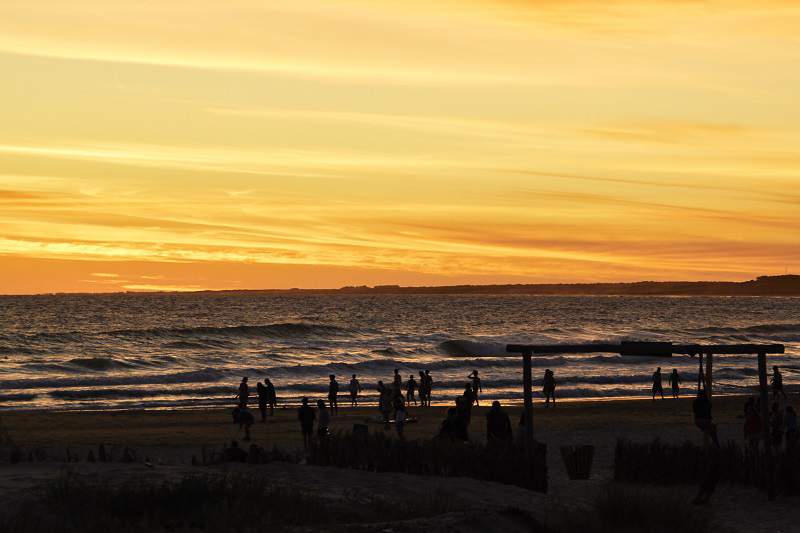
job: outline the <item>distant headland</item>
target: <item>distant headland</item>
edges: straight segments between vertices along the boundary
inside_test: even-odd
[[[761,276],[754,280],[741,282],[703,281],[647,281],[623,283],[526,284],[482,285],[425,286],[380,285],[376,286],[349,286],[336,289],[285,289],[246,291],[213,291],[217,292],[259,292],[285,294],[305,293],[310,294],[363,294],[367,295],[420,294],[466,295],[475,294],[540,295],[601,295],[674,296],[800,296],[800,275],[781,275],[777,276]]]

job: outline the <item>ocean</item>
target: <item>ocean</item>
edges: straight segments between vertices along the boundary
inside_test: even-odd
[[[486,400],[521,401],[521,360],[517,357],[476,357],[504,354],[506,343],[546,343],[636,340],[724,343],[755,342],[787,344],[787,354],[769,357],[768,364],[782,366],[786,384],[800,383],[800,298],[760,297],[462,296],[197,293],[187,294],[44,295],[0,297],[0,409],[94,410],[155,408],[164,409],[232,405],[241,376],[248,376],[252,385],[268,376],[275,383],[280,404],[296,404],[302,396],[325,397],[329,374],[336,374],[344,392],[351,374],[358,374],[368,400],[375,398],[374,386],[380,378],[391,383],[393,368],[399,368],[404,378],[428,368],[435,380],[433,403],[448,403],[463,389],[471,370],[480,370]],[[558,385],[557,396],[563,399],[649,396],[652,372],[660,365],[665,376],[675,367],[681,373],[685,393],[691,390],[697,377],[696,359],[676,356],[670,359],[591,354],[537,357],[533,361],[537,399],[545,368],[553,369]],[[758,383],[755,356],[716,356],[714,366],[715,390],[722,393],[746,393]]]

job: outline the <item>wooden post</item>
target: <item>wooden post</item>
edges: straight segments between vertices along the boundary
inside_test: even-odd
[[[766,458],[767,476],[767,485],[768,499],[771,501],[775,499],[775,488],[774,483],[775,479],[774,463],[770,438],[769,410],[768,405],[769,401],[767,385],[767,376],[766,353],[758,353],[759,388],[760,386],[760,407],[762,423],[762,436],[764,443],[764,449]]]
[[[706,379],[706,393],[708,398],[710,399],[712,395],[712,388],[713,382],[712,378],[713,372],[713,353],[709,352],[707,355],[706,364],[705,381]]]
[[[524,429],[525,431],[524,440],[527,457],[531,457],[533,450],[533,415],[532,392],[532,365],[531,360],[532,354],[530,350],[523,353],[523,376],[524,398],[524,416],[525,424]]]
[[[698,353],[699,361],[699,366],[697,384],[697,390],[698,394],[702,389],[702,386],[704,382],[703,359],[703,353]]]

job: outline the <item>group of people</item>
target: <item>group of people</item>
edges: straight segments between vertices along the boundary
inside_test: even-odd
[[[657,394],[660,395],[661,399],[664,399],[664,395],[662,381],[661,367],[658,367],[652,376],[653,385],[652,386],[652,399],[655,400]],[[680,385],[682,381],[678,372],[677,369],[673,369],[669,377],[669,381],[671,386],[672,397],[677,399],[680,395]]]
[[[767,419],[763,419],[762,412],[761,399],[749,397],[744,406],[744,423],[743,430],[744,438],[749,448],[754,449],[758,447],[764,433],[764,423],[768,424],[769,440],[768,444],[776,450],[780,450],[784,445],[786,449],[793,449],[798,443],[800,436],[798,429],[797,415],[795,409],[787,403],[787,396],[783,387],[783,378],[777,366],[773,368],[773,374],[771,378],[772,392],[772,402],[769,407]]]

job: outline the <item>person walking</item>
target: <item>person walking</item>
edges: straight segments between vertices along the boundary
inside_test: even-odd
[[[330,383],[329,381],[328,397],[331,408],[331,413],[334,415],[338,414],[338,399],[339,385],[335,378],[335,374],[329,374]]]
[[[479,406],[479,394],[482,393],[482,389],[481,380],[478,374],[478,370],[474,370],[468,377],[468,379],[471,379],[474,402],[476,406]]]
[[[423,371],[419,371],[419,378],[420,376],[419,385],[419,390],[420,402],[422,407],[427,407],[429,404],[428,400],[429,398],[429,393],[427,385],[427,380]]]
[[[303,439],[304,449],[308,449],[311,442],[316,414],[313,408],[308,405],[308,398],[303,396],[301,406],[298,410],[298,419],[300,422],[302,435]]]
[[[429,370],[426,369],[425,372],[426,389],[427,397],[427,404],[429,408],[431,406],[432,392],[433,384],[434,382]]]
[[[353,374],[349,383],[349,389],[351,401],[351,407],[357,407],[358,403],[358,396],[362,390],[361,386],[356,374]]]
[[[681,380],[679,375],[677,369],[673,369],[670,377],[670,381],[672,393],[673,398],[677,399],[679,397],[680,387]]]
[[[656,394],[660,394],[662,400],[664,398],[663,391],[662,380],[661,367],[658,367],[656,371],[653,374],[652,378],[653,382],[652,389],[652,398],[655,402]]]

